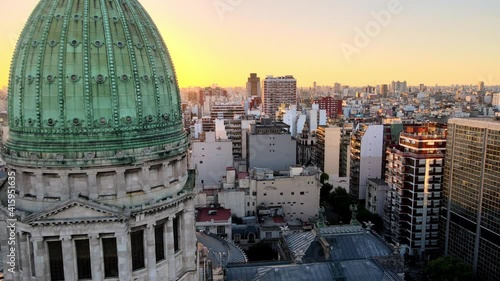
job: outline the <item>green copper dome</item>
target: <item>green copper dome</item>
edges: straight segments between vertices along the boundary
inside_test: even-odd
[[[67,165],[101,165],[110,160],[113,164],[137,161],[137,157],[174,155],[185,151],[186,139],[182,124],[179,90],[173,64],[159,31],[148,14],[137,0],[41,0],[30,16],[19,39],[12,62],[9,86],[9,138],[5,146],[4,157],[9,163],[52,166]]]

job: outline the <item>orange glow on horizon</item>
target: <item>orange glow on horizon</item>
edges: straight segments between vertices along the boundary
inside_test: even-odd
[[[429,3],[400,0],[403,9],[401,13],[392,15],[390,23],[386,27],[382,26],[376,36],[369,37],[369,43],[361,48],[348,61],[340,46],[344,44],[354,45],[357,27],[362,30],[375,19],[371,13],[386,10],[387,1],[377,0],[363,0],[357,4],[340,1],[318,1],[313,4],[304,1],[272,2],[263,0],[241,1],[215,0],[140,0],[155,21],[166,42],[173,60],[181,87],[206,86],[216,83],[224,87],[234,86],[244,87],[250,72],[255,72],[262,79],[269,75],[294,75],[300,87],[311,87],[315,81],[319,85],[332,85],[336,82],[353,86],[387,84],[394,80],[407,80],[410,86],[422,83],[428,85],[475,84],[482,79],[486,85],[500,84],[500,72],[497,67],[500,57],[497,49],[500,44],[500,19],[493,13],[500,8],[500,3],[489,1],[454,6],[444,3]],[[0,88],[7,84],[10,63],[16,41],[28,16],[38,0],[2,1],[1,7],[6,12],[1,19],[0,42]],[[444,5],[450,11],[445,14],[430,15],[424,20],[419,15],[422,11],[437,10]],[[460,16],[469,16],[465,22]],[[217,3],[227,5],[216,8]],[[482,11],[480,15],[475,13],[476,9]],[[239,2],[235,7],[230,4]]]

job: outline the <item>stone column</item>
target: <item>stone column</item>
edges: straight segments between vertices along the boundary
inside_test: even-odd
[[[90,172],[87,172],[88,181],[89,197],[90,199],[95,200],[98,198],[99,194],[97,186],[97,173],[93,171],[88,171]]]
[[[71,186],[69,184],[69,177],[67,173],[66,173],[60,172],[62,173],[59,173],[60,178],[61,190],[63,191],[61,195],[61,200],[66,200],[72,197],[73,197],[73,190]]]
[[[155,239],[155,224],[153,223],[147,225],[146,234],[146,265],[148,272],[149,277],[149,281],[157,281],[156,262]]]
[[[166,186],[168,186],[170,182],[172,175],[171,177],[172,171],[170,166],[170,162],[165,162],[167,163],[163,163],[162,170],[162,183]]]
[[[35,187],[36,191],[36,196],[38,201],[42,201],[45,195],[44,195],[43,176],[42,172],[38,171],[36,172],[35,173],[35,180],[36,182]]]
[[[61,236],[62,244],[63,263],[64,267],[64,274],[65,280],[77,280],[76,267],[76,256],[75,249],[74,249],[72,237],[68,235],[68,236]]]
[[[116,183],[117,193],[117,197],[120,198],[126,197],[127,188],[125,176],[125,169],[121,168],[120,168],[116,170],[116,177],[117,181]]]
[[[102,250],[100,241],[99,236],[98,234],[90,234],[89,237],[89,243],[91,259],[92,280],[95,281],[101,281],[104,279],[103,260]]]
[[[183,221],[182,219],[183,227],[183,263],[186,270],[196,270],[196,247],[195,226],[194,205],[194,201],[191,199],[185,203],[185,208],[183,214]]]
[[[146,167],[142,167],[142,171],[141,186],[144,192],[149,192],[151,188],[150,181],[150,166],[144,166]]]
[[[43,237],[32,237],[34,257],[35,269],[35,276],[37,281],[45,281],[49,279],[45,278],[49,271],[49,268],[46,267],[46,262],[49,257],[48,256],[45,241],[44,243]]]
[[[130,239],[128,231],[124,230],[116,233],[117,247],[118,262],[119,274],[119,281],[128,281],[132,280],[132,265],[130,245]]]
[[[168,217],[167,222],[167,245],[166,243],[167,248],[168,270],[168,281],[175,281],[176,279],[176,272],[175,251],[174,246],[173,219],[176,217]]]
[[[19,246],[20,244],[20,258],[22,266],[22,280],[30,280],[31,276],[31,265],[29,259],[28,245],[27,240],[27,236],[26,234],[20,233]]]
[[[165,184],[166,178],[167,178],[165,174],[167,170],[166,169],[166,165],[163,163],[160,168],[158,172],[158,183],[163,184]]]

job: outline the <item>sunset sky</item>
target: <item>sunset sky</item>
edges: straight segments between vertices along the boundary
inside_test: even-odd
[[[487,85],[500,83],[500,0],[471,1],[467,0],[442,1],[430,0],[317,0],[313,1],[299,0],[140,0],[161,30],[174,62],[181,87],[196,86],[207,86],[214,83],[224,86],[244,86],[250,72],[257,72],[261,79],[267,75],[293,75],[297,78],[299,86],[311,86],[315,80],[320,85],[331,85],[335,82],[358,86],[388,83],[393,80],[407,80],[410,85],[424,83],[428,85],[474,84],[483,79]],[[28,16],[39,0],[22,0],[10,1],[2,0],[0,4],[0,88],[7,84],[9,67],[15,43]],[[368,26],[368,41],[355,44],[355,37]],[[389,20],[376,22],[379,12],[390,16]],[[348,58],[342,50],[357,51]],[[392,9],[387,8],[392,1]]]

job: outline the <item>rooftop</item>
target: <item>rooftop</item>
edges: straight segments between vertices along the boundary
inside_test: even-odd
[[[387,184],[384,179],[379,179],[369,178],[371,179],[367,179],[367,180],[372,182],[378,185],[387,185]]]
[[[375,262],[371,260],[353,260],[328,263],[300,264],[272,265],[252,266],[242,266],[228,267],[227,272],[227,280],[231,280],[252,281],[256,280],[263,281],[301,281],[305,280],[324,281],[357,281],[361,280],[366,281],[397,281],[401,280],[397,275],[386,271]]]
[[[454,118],[449,120],[448,123],[451,124],[455,124],[469,126],[481,128],[485,128],[493,130],[500,130],[500,121],[496,120],[495,118],[487,117],[485,118]]]
[[[231,217],[231,211],[230,209],[220,208],[200,208],[202,209],[198,209],[198,213],[197,215],[196,222],[209,222],[213,220],[216,221],[228,221]]]
[[[228,265],[226,264],[244,263],[249,262],[243,250],[234,244],[225,240],[214,235],[196,232],[196,236],[199,243],[206,247],[208,251],[208,258],[212,261],[215,266],[221,266],[221,264]]]

